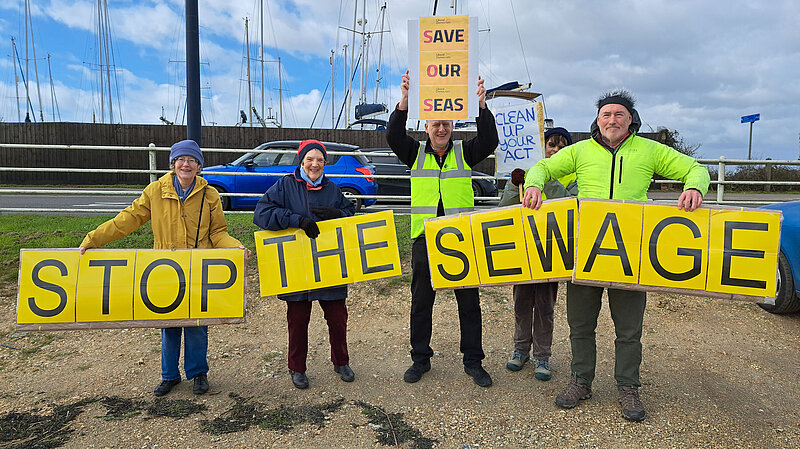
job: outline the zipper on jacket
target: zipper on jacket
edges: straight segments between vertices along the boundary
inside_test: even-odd
[[[610,188],[609,199],[613,199],[614,182],[615,164],[616,160],[616,156],[614,152],[611,152],[612,157],[612,161],[610,177]]]
[[[618,183],[622,184],[623,162],[623,156],[620,156],[619,173],[618,179]]]

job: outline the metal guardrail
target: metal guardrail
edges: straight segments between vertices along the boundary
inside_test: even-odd
[[[96,173],[101,172],[135,174],[149,174],[151,182],[169,171],[156,168],[156,152],[170,152],[170,147],[156,147],[153,143],[146,147],[134,146],[45,145],[37,144],[0,144],[0,148],[17,149],[24,148],[84,150],[147,151],[149,169],[122,169],[66,168],[0,167],[0,172],[29,172]],[[723,156],[717,159],[698,159],[699,163],[709,166],[716,166],[718,177],[710,183],[717,186],[715,201],[707,197],[705,203],[730,205],[745,204],[769,204],[775,201],[746,201],[724,200],[725,185],[743,185],[766,186],[767,191],[772,186],[800,186],[800,181],[773,181],[769,179],[763,181],[737,181],[725,180],[725,170],[730,165],[763,165],[767,167],[767,177],[769,178],[773,166],[780,165],[800,166],[800,160],[755,160],[727,159]],[[76,195],[88,194],[102,196],[124,196],[137,195],[141,190],[129,190],[21,189],[3,189],[3,193],[9,194]],[[203,152],[232,153],[244,153],[248,152],[277,154],[296,153],[291,150],[265,150],[222,148],[206,148]],[[34,209],[4,208],[0,207],[0,212],[17,212],[21,211],[34,212],[109,212],[103,209]],[[333,178],[411,179],[409,175],[369,175],[325,174]],[[231,176],[262,176],[283,177],[286,173],[236,173],[203,171],[202,174],[213,174]],[[403,200],[410,201],[410,196],[382,195],[349,195],[354,198],[374,198],[378,200]],[[220,196],[235,197],[259,197],[263,194],[232,193],[223,192]],[[485,179],[494,181],[509,180],[504,176],[473,176],[472,179]],[[385,152],[358,151],[363,156],[386,156]],[[659,184],[682,184],[678,180],[653,180]],[[499,201],[500,197],[476,197],[476,201]],[[333,155],[353,155],[350,151],[329,151]]]

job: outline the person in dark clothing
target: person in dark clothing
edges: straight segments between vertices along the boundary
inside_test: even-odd
[[[486,92],[483,79],[478,78],[477,93],[479,104],[479,115],[477,119],[477,136],[467,141],[452,141],[453,122],[449,120],[428,120],[425,125],[428,141],[419,142],[406,134],[406,123],[408,116],[408,94],[410,79],[407,71],[402,77],[400,101],[390,117],[386,135],[389,146],[401,161],[411,168],[411,213],[412,265],[410,335],[412,364],[404,374],[404,381],[411,383],[419,381],[424,373],[430,370],[432,322],[432,314],[435,292],[432,287],[423,225],[424,219],[470,211],[474,205],[474,196],[471,185],[471,168],[492,153],[499,143],[494,117],[485,102]],[[454,289],[458,305],[461,336],[460,348],[466,372],[477,385],[488,387],[492,382],[490,375],[483,369],[482,328],[478,288]]]
[[[354,215],[355,208],[351,201],[344,196],[337,185],[324,176],[323,172],[327,154],[324,144],[316,140],[306,140],[300,143],[298,151],[300,165],[293,173],[282,178],[268,189],[259,201],[254,212],[253,223],[265,230],[280,230],[293,227],[302,229],[309,238],[316,239],[320,232],[316,222]],[[277,297],[287,303],[287,317],[289,340],[288,367],[293,384],[300,389],[308,388],[309,384],[306,374],[306,361],[308,349],[308,329],[313,301],[319,301],[328,325],[331,350],[331,362],[343,381],[352,383],[354,374],[350,367],[346,336],[347,330],[347,311],[345,301],[347,294],[347,285],[281,295]]]

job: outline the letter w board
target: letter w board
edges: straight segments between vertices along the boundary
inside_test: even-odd
[[[704,207],[692,212],[680,211],[674,205],[581,199],[579,209],[576,199],[549,200],[537,211],[515,206],[451,217],[441,217],[425,221],[426,240],[434,289],[510,283],[532,283],[568,280],[578,284],[626,289],[683,293],[701,296],[761,301],[774,297],[782,215],[779,211],[724,207]]]
[[[478,101],[474,93],[478,76],[477,41],[477,18],[466,16],[434,16],[408,20],[409,56],[408,70],[410,79],[409,100],[409,118],[416,118],[422,120],[465,120],[478,116]]]
[[[147,327],[174,327],[240,323],[245,322],[245,262],[244,251],[239,249],[147,250],[116,250],[92,249],[81,255],[77,249],[21,249],[20,254],[19,290],[17,305],[17,329],[25,331],[34,330],[91,329]]]

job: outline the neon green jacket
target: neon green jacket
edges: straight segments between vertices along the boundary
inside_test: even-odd
[[[693,158],[655,141],[632,134],[613,152],[592,138],[585,140],[564,148],[551,157],[540,161],[527,172],[524,188],[534,186],[542,189],[545,183],[573,172],[577,174],[578,198],[590,198],[647,201],[647,191],[654,173],[668,178],[683,181],[685,189],[695,188],[705,196],[710,182],[709,171]]]

